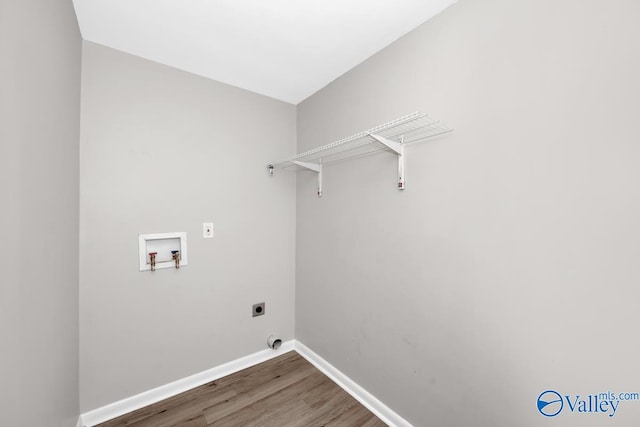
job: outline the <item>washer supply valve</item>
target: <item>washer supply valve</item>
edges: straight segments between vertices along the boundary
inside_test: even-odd
[[[155,271],[156,269],[156,258],[157,252],[151,252],[149,253],[150,261],[151,271]]]
[[[175,268],[178,269],[180,268],[180,254],[178,250],[173,250],[175,251],[171,251],[173,260],[174,260],[175,264]]]

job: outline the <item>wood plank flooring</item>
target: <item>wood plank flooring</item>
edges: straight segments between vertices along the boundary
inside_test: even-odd
[[[97,427],[203,427],[208,426],[241,427],[322,427],[380,427],[386,425],[352,397],[294,351],[278,357],[125,415],[101,424]]]

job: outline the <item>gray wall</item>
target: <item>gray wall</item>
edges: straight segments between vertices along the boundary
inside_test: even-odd
[[[80,71],[81,39],[71,1],[29,0],[1,0],[0,5],[0,193],[2,197],[0,216],[3,231],[0,288],[0,403],[0,426],[75,426],[78,413],[78,150],[80,119]]]
[[[583,396],[608,390],[640,392],[638,326],[640,319],[640,221],[640,130],[637,117],[640,109],[640,5],[637,1],[463,0],[298,105],[298,149],[319,146],[417,110],[422,110],[456,128],[451,135],[408,147],[407,188],[402,194],[395,189],[395,159],[390,153],[326,167],[323,199],[314,197],[315,176],[299,173],[297,196],[296,337],[417,426],[530,426],[546,424],[569,426],[603,425],[632,426],[640,419],[640,402],[622,403],[614,417],[563,413],[555,419],[545,419],[536,411],[536,398],[546,388]]]
[[[295,151],[296,107],[91,43],[83,43],[81,159],[80,256],[80,381],[82,413],[266,348],[266,336],[275,331],[285,340],[294,338],[295,174],[268,178],[266,165]],[[179,269],[138,272],[138,233],[187,231],[189,265]],[[202,240],[202,222],[215,222],[215,239]],[[266,301],[266,316],[251,318],[252,303]]]

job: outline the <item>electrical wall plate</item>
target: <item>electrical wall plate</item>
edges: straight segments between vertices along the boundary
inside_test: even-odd
[[[265,314],[265,304],[266,303],[263,302],[255,304],[252,307],[252,317],[254,317],[261,316]]]
[[[171,233],[139,234],[139,271],[151,271],[151,262],[149,253],[157,252],[155,269],[175,268],[172,251],[179,251],[180,256],[179,261],[180,267],[188,265],[187,248],[187,239],[186,232],[175,232]]]
[[[214,237],[214,224],[211,222],[207,223],[203,223],[203,238],[209,238],[209,239]]]

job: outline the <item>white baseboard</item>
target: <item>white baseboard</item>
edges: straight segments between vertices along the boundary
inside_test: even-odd
[[[117,417],[160,401],[231,374],[271,359],[294,349],[294,339],[282,344],[278,350],[266,349],[221,365],[200,373],[176,381],[139,394],[82,414],[78,422],[78,427],[91,427]]]
[[[413,427],[410,423],[401,417],[388,407],[317,354],[300,342],[295,340],[291,340],[282,344],[278,350],[266,349],[171,383],[159,387],[82,414],[78,420],[77,427],[91,427],[120,416],[176,395],[215,380],[271,359],[289,351],[294,350],[316,367],[383,421],[391,427]]]
[[[294,349],[317,368],[352,396],[384,422],[391,427],[412,427],[412,425],[359,385],[353,381],[340,371],[328,362],[299,341],[295,341]]]

